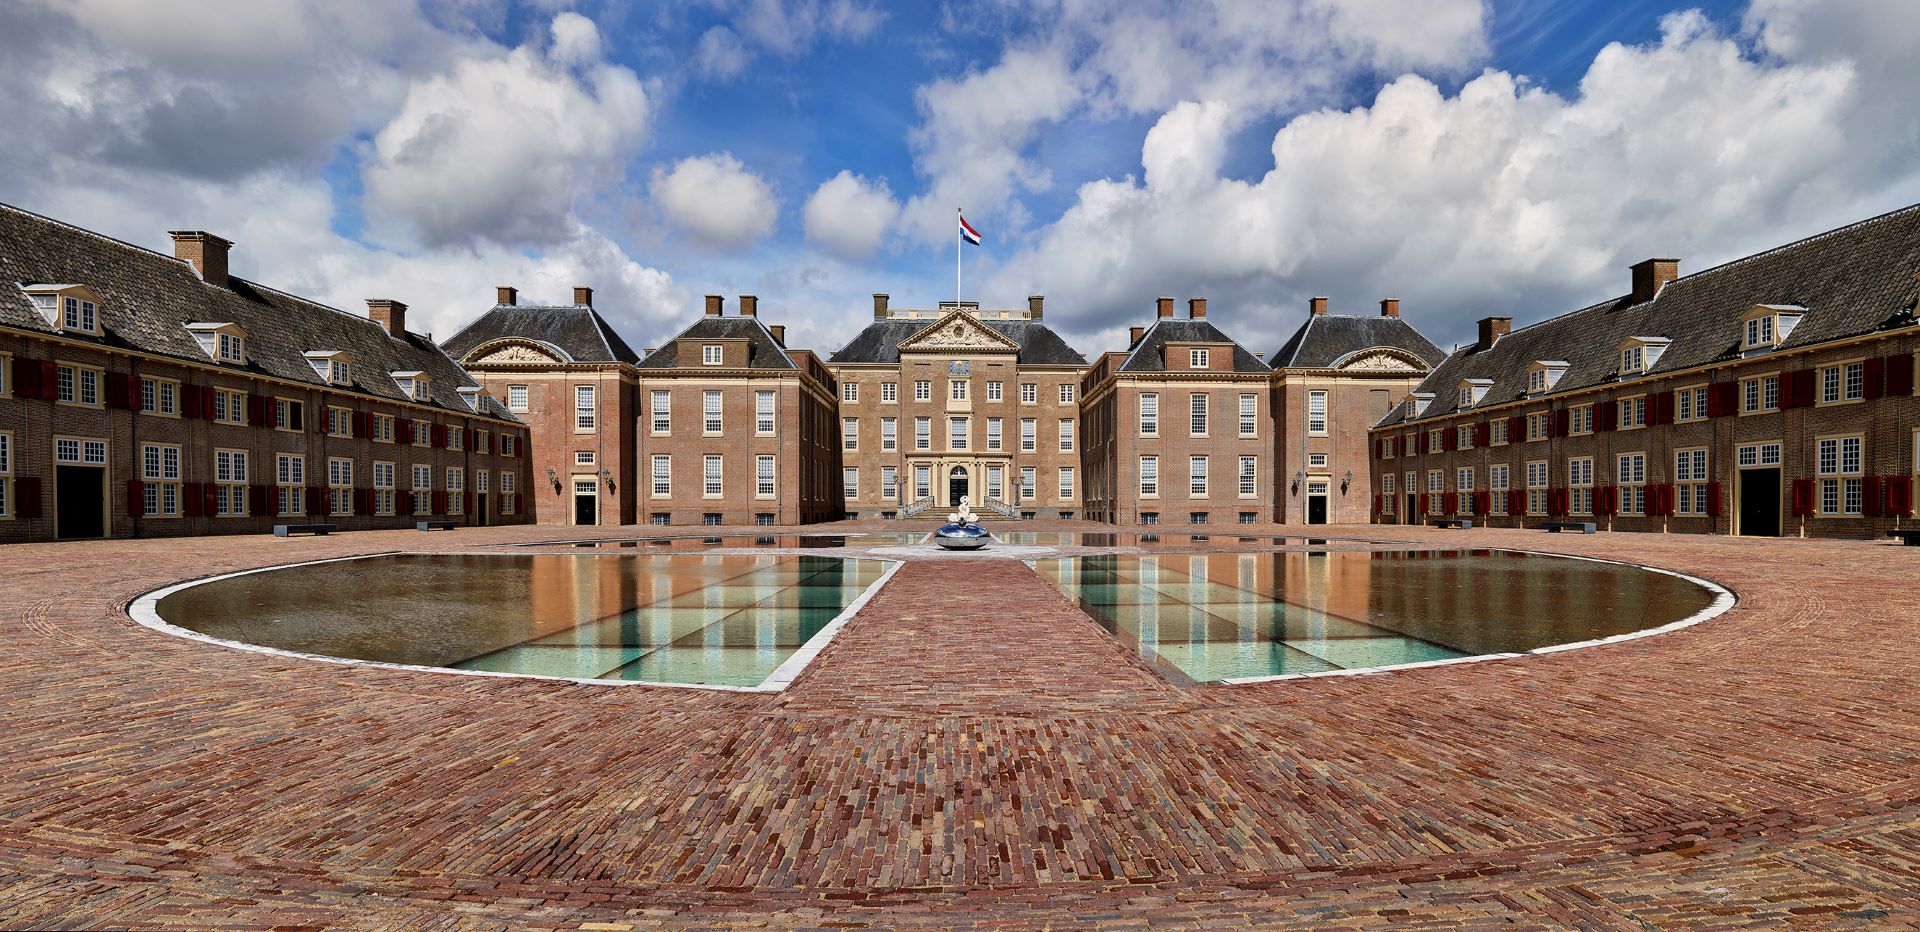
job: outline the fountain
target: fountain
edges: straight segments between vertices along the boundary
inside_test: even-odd
[[[957,510],[948,516],[948,523],[934,531],[934,540],[942,548],[950,550],[972,550],[980,548],[989,538],[989,532],[977,523],[977,516],[970,510],[968,497],[962,495],[957,504]]]

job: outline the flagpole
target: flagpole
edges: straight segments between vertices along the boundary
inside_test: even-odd
[[[962,292],[961,279],[961,256],[962,252],[961,229],[959,223],[963,215],[961,208],[956,206],[956,307],[960,301]]]

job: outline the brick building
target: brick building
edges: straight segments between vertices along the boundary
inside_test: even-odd
[[[1920,338],[1915,309],[1920,253],[1920,205],[1900,210],[1684,277],[1673,259],[1650,259],[1633,266],[1629,293],[1511,332],[1506,316],[1482,319],[1477,341],[1454,352],[1372,432],[1378,520],[1417,522],[1444,515],[1468,515],[1497,526],[1536,526],[1552,520],[1591,521],[1606,529],[1750,535],[1875,536],[1911,518],[1920,417],[1912,376]]]
[[[347,529],[406,526],[418,516],[443,516],[474,524],[524,521],[525,428],[428,339],[406,331],[404,303],[371,299],[369,317],[342,312],[229,274],[229,241],[203,232],[175,232],[175,256],[153,252],[8,206],[0,208],[0,437],[0,541],[263,532],[280,522],[325,522]]]
[[[1082,510],[1079,391],[1085,359],[1044,323],[1044,298],[1033,295],[1024,309],[983,309],[973,302],[943,302],[935,309],[893,308],[885,294],[875,294],[872,322],[828,361],[839,384],[840,492],[846,513],[868,517],[910,514],[926,508],[948,508],[964,495],[987,512],[1009,516],[1074,517]]]
[[[521,305],[517,288],[499,286],[496,304],[442,344],[445,350],[464,365],[492,396],[527,422],[530,432],[530,470],[535,486],[526,490],[528,503],[538,523],[561,525],[615,525],[635,523],[641,513],[634,431],[638,422],[638,356],[594,308],[592,288],[575,286],[571,304]]]

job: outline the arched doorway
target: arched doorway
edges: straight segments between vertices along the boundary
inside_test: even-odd
[[[956,506],[963,497],[969,497],[969,478],[967,470],[963,467],[956,466],[952,468],[948,476],[949,494],[948,506]]]

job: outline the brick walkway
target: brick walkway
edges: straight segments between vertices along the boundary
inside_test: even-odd
[[[301,662],[198,644],[133,626],[123,607],[135,595],[178,578],[339,554],[453,548],[567,535],[539,529],[8,546],[0,573],[0,925],[9,928],[455,928],[1237,926],[1314,928],[1488,925],[1646,929],[1794,924],[1881,928],[1920,924],[1920,627],[1911,586],[1920,552],[1875,543],[1365,528],[1365,536],[1625,557],[1708,576],[1737,590],[1741,606],[1708,624],[1651,639],[1519,660],[1258,686],[1177,688],[1154,675],[1021,563],[987,559],[906,565],[785,694],[764,695],[473,678]]]

